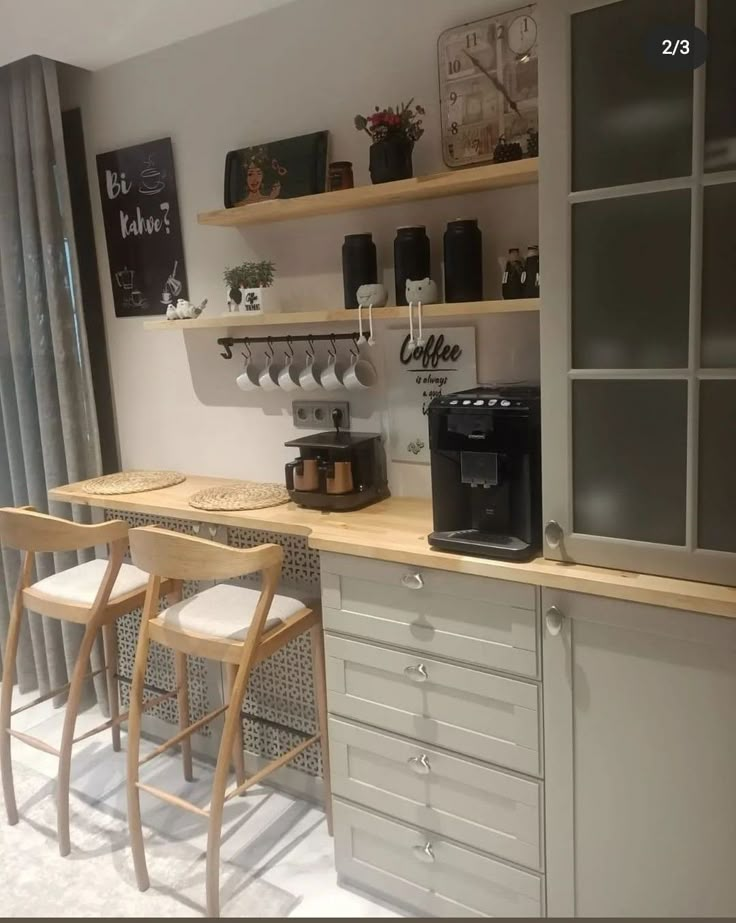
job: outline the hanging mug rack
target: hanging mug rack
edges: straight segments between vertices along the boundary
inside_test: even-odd
[[[337,341],[352,341],[357,347],[361,336],[357,331],[352,333],[272,336],[258,337],[225,337],[216,339],[218,344],[224,351],[220,353],[222,358],[229,360],[233,358],[232,348],[236,345],[241,344],[247,348],[254,344],[261,343],[271,347],[275,344],[288,344],[289,348],[294,343],[305,343],[312,344],[320,341],[333,343]]]

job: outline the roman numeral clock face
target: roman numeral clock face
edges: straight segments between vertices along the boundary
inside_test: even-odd
[[[534,4],[509,12],[448,29],[438,38],[438,61],[444,162],[450,167],[491,161],[496,144],[502,136],[509,142],[519,142],[526,154],[527,133],[538,128],[538,102],[537,27]]]

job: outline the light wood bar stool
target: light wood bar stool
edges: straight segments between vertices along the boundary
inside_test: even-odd
[[[328,831],[332,833],[324,654],[321,615],[298,600],[275,594],[283,557],[281,546],[269,544],[249,549],[239,549],[153,527],[141,527],[130,531],[130,544],[133,563],[150,574],[135,662],[131,699],[128,748],[128,813],[132,850],[139,890],[149,888],[140,813],[140,790],[208,819],[206,870],[207,916],[219,917],[219,870],[221,829],[224,804],[298,756],[306,748],[320,741]],[[243,764],[242,705],[252,668],[305,631],[311,631],[318,732],[245,779]],[[228,702],[170,738],[140,761],[140,705],[150,640],[172,648],[181,656],[194,655],[216,660],[226,665],[228,673]],[[139,781],[139,767],[180,742],[224,712],[225,717],[208,810]],[[181,600],[181,581],[225,580],[261,571],[261,591],[220,583],[186,600]],[[179,583],[179,601],[159,615],[160,585],[166,577]],[[231,761],[235,764],[236,786],[226,792]],[[179,699],[180,715],[188,716],[187,700]]]
[[[0,509],[0,544],[24,552],[20,576],[12,607],[4,656],[0,708],[0,767],[5,805],[9,824],[14,825],[18,822],[11,757],[11,738],[58,757],[57,798],[57,827],[60,854],[65,857],[70,851],[69,818],[69,791],[72,745],[111,727],[113,750],[120,751],[120,724],[128,716],[119,712],[115,619],[142,606],[149,575],[122,561],[128,546],[128,524],[119,520],[96,525],[84,525],[39,513],[29,507]],[[84,632],[70,682],[13,711],[12,700],[16,661],[23,609],[46,616],[83,625]],[[43,740],[11,728],[11,717],[60,694],[68,691],[61,746],[59,751]],[[111,719],[76,738],[74,732],[84,681],[101,673],[106,673]],[[31,584],[36,553],[76,551],[102,544],[109,545],[109,560],[93,560],[60,572]],[[94,643],[101,630],[104,643],[104,667],[91,672],[88,664]],[[174,691],[147,703],[148,708],[178,692]],[[162,592],[170,591],[172,584],[162,584]]]

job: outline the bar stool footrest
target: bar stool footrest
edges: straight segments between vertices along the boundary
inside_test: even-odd
[[[44,741],[40,739],[8,727],[6,731],[10,736],[36,749],[40,750],[56,757],[60,757],[60,751]]]
[[[209,811],[181,798],[163,790],[138,781],[136,785],[138,789],[173,805],[181,808],[202,817],[209,818]]]

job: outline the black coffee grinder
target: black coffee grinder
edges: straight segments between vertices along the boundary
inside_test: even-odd
[[[540,392],[537,386],[509,385],[494,387],[482,387],[435,398],[429,407],[429,424],[434,530],[427,539],[434,547],[468,554],[512,560],[528,560],[540,550],[542,533]]]

